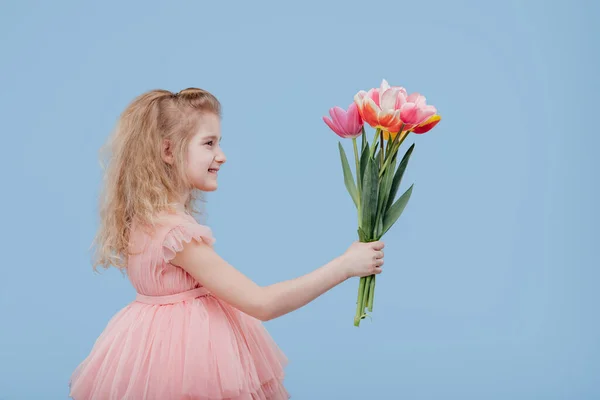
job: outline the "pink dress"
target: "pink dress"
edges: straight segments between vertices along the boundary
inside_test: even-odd
[[[238,310],[212,295],[184,270],[169,263],[186,241],[202,240],[212,246],[215,240],[209,227],[198,224],[190,214],[179,211],[171,214],[162,213],[159,226],[151,235],[133,226],[131,233],[131,248],[140,251],[129,258],[127,272],[130,280],[137,291],[136,299],[115,315],[97,340],[88,356],[75,370],[70,381],[70,396],[76,400],[152,400],[215,400],[219,399],[246,400],[289,399],[290,395],[283,386],[284,370],[287,360],[260,321]]]

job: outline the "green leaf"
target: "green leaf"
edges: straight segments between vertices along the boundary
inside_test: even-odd
[[[395,173],[390,190],[389,195],[386,206],[384,209],[386,213],[390,208],[394,200],[401,182],[404,173],[411,155],[414,149],[415,145],[414,142],[406,152],[401,161],[397,171]]]
[[[381,238],[383,229],[383,216],[382,214],[378,214],[377,218],[377,222],[375,226],[374,233],[374,238],[377,239]]]
[[[373,157],[376,150],[379,146],[379,140],[380,132],[380,128],[377,128],[374,136],[371,151],[370,156]]]
[[[383,227],[383,231],[382,235],[386,233],[397,220],[400,216],[405,208],[410,198],[414,184],[409,187],[409,188],[390,208],[386,214],[384,218]]]
[[[385,211],[385,208],[383,206],[387,204],[387,200],[389,196],[394,176],[397,156],[393,154],[393,157],[382,177],[380,177],[381,181],[380,195],[379,208],[380,211]]]
[[[386,160],[390,157],[390,153],[395,142],[391,140],[388,140],[387,143],[386,147],[385,156]]]
[[[368,241],[368,238],[366,232],[365,233],[361,227],[359,227],[357,231],[359,237],[359,241],[364,243]]]
[[[364,124],[361,130],[362,131],[361,136],[361,152],[364,150],[365,146],[367,143],[366,135],[364,127]]]
[[[341,160],[343,169],[344,179],[345,185],[354,202],[355,205],[358,209],[358,193],[356,185],[347,159],[346,154],[340,142],[338,142]]]
[[[358,152],[357,159],[358,157],[358,161],[357,163],[355,159],[356,177],[356,178],[359,195],[360,198],[360,193],[362,190],[362,184],[363,176],[361,172],[360,163],[361,165],[361,160],[364,150],[364,134],[362,135],[363,139],[363,142],[360,149]],[[364,126],[363,129],[364,131]]]
[[[396,154],[394,154],[388,167],[381,178],[381,184],[379,192],[378,210],[377,215],[381,217],[378,220],[379,224],[378,226],[377,237],[380,237],[383,227],[383,217],[387,211],[388,207],[387,208],[388,199],[390,196],[391,187],[394,176],[394,172],[396,164]]]
[[[376,221],[378,198],[378,188],[379,184],[378,179],[378,163],[370,157],[369,157],[367,161],[366,171],[364,176],[363,189],[361,193],[362,219],[362,229],[371,237],[373,233]]]

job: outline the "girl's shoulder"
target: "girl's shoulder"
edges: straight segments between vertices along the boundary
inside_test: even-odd
[[[154,220],[152,226],[136,224],[132,224],[132,228],[130,234],[130,244],[134,252],[143,250],[149,245],[166,247],[165,252],[174,251],[180,251],[183,246],[183,242],[189,243],[192,239],[201,240],[212,246],[213,246],[216,240],[210,227],[197,222],[193,216],[184,211],[178,210],[171,211],[163,211],[157,214]]]

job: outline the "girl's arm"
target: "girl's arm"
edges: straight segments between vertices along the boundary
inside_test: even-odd
[[[184,244],[184,249],[170,262],[174,265],[180,266],[217,297],[225,301],[241,311],[263,321],[271,320],[295,310],[307,304],[337,285],[349,278],[346,260],[343,256],[338,257],[321,267],[301,277],[262,287],[258,285],[220,257],[207,243],[192,240],[189,244]]]

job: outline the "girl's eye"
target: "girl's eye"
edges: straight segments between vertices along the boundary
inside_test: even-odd
[[[205,144],[210,144],[212,147],[213,141],[212,140],[208,142]]]

